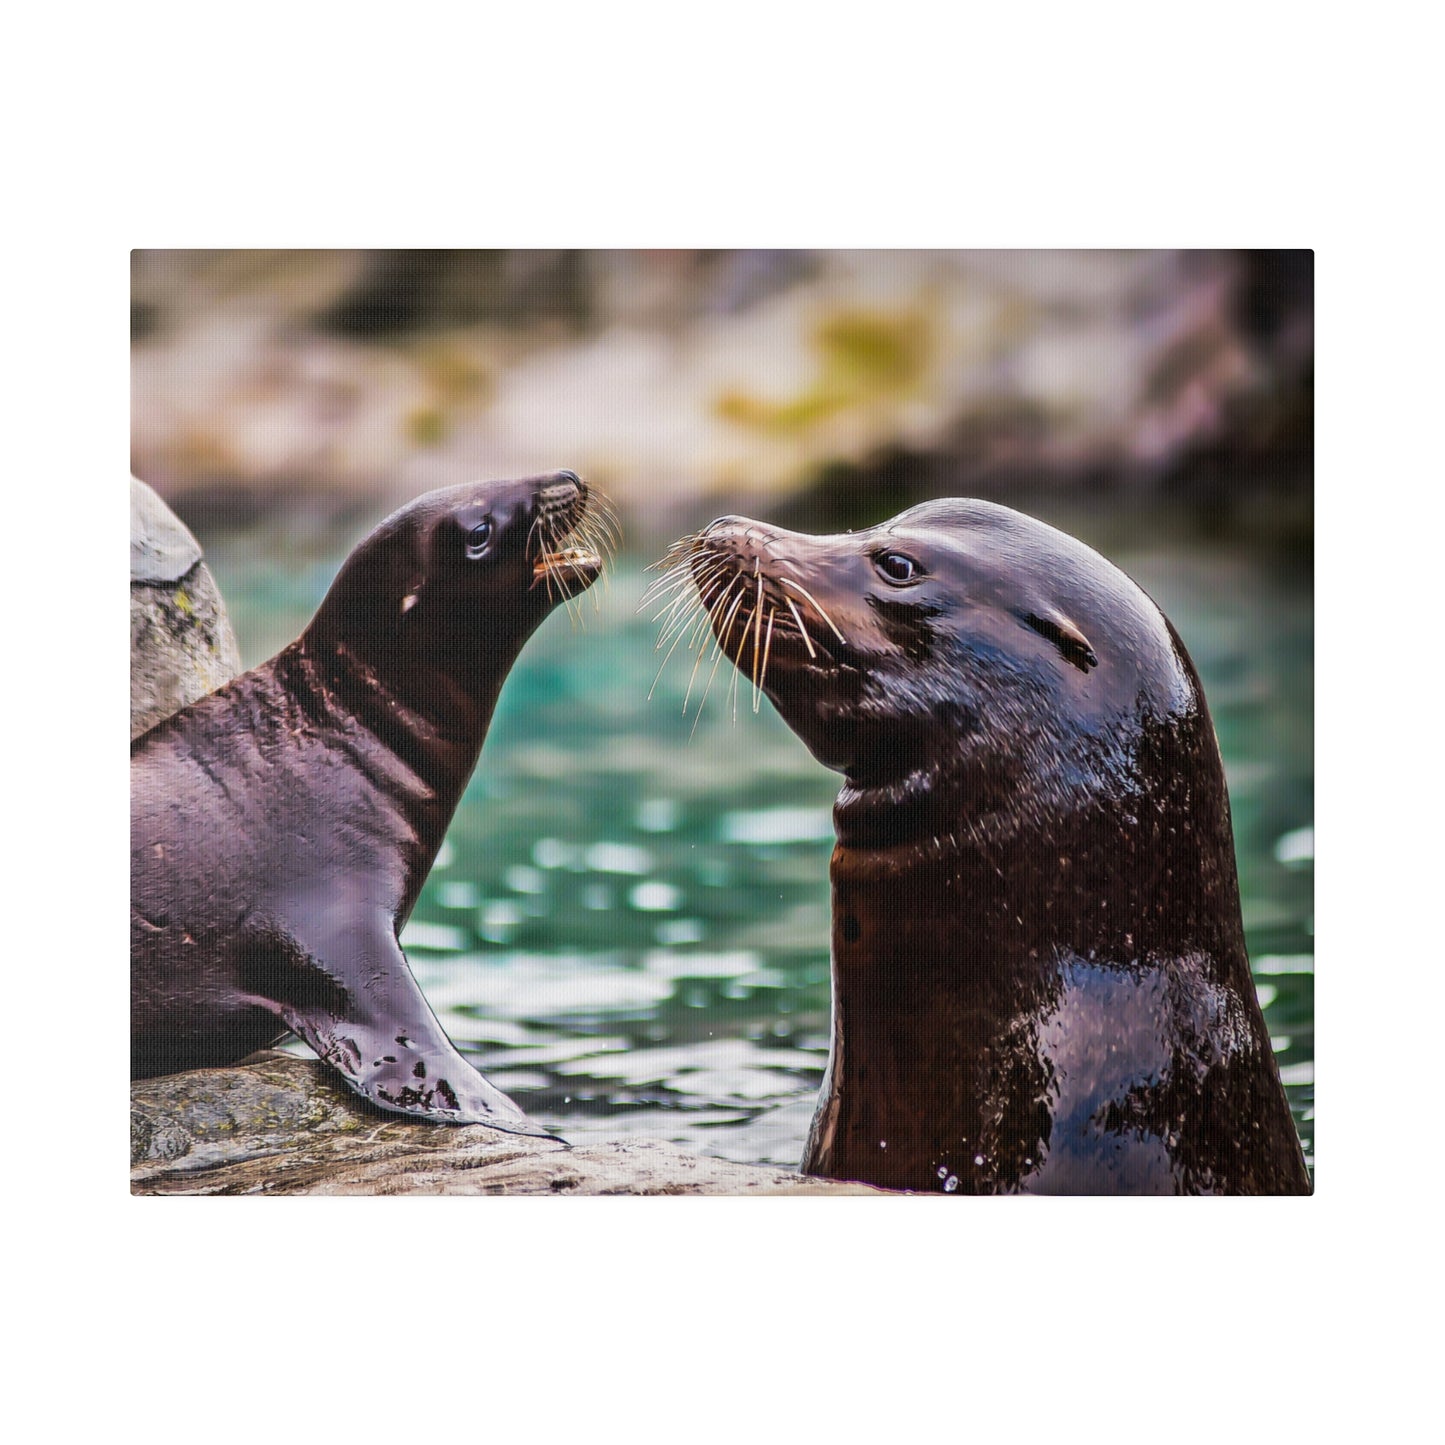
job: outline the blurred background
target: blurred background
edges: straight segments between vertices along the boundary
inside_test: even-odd
[[[1251,960],[1297,1123],[1313,1166],[1313,256],[1311,252],[537,251],[135,251],[132,290],[132,466],[196,532],[231,613],[246,666],[262,660],[299,634],[352,545],[394,505],[438,485],[572,467],[617,503],[627,542],[610,581],[545,623],[512,672],[479,767],[403,941],[422,985],[456,1043],[530,1114],[577,1139],[637,1132],[731,1158],[797,1164],[827,1055],[830,805],[837,788],[766,704],[732,710],[720,675],[701,713],[681,707],[695,655],[656,653],[643,569],[679,534],[733,509],[812,532],[873,524],[928,496],[979,495],[1029,512],[1080,537],[1133,575],[1173,620],[1199,668],[1226,758]]]

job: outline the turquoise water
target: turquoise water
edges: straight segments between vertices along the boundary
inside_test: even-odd
[[[734,723],[724,663],[697,726],[680,709],[693,658],[679,648],[647,701],[659,661],[654,625],[634,611],[647,581],[638,558],[624,558],[606,590],[598,586],[574,618],[559,610],[526,647],[506,686],[482,759],[402,942],[425,992],[456,1043],[533,1117],[577,1141],[626,1134],[663,1138],[724,1158],[797,1164],[827,1053],[830,812],[837,779],[814,762],[765,701],[754,715],[747,686],[739,687]],[[1313,1163],[1313,604],[1307,569],[1185,535],[1122,538],[1063,521],[1131,573],[1171,616],[1199,666],[1220,738],[1231,792],[1246,929],[1261,999],[1305,1148]],[[264,535],[202,537],[250,665],[269,655],[301,630],[353,539],[278,527]]]

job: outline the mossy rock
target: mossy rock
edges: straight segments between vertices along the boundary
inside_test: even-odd
[[[769,1165],[740,1164],[691,1154],[665,1141],[621,1140],[570,1148],[561,1140],[508,1134],[485,1126],[450,1127],[384,1113],[352,1093],[335,1072],[319,1062],[270,1051],[238,1065],[136,1081],[131,1084],[131,1188],[133,1194],[406,1194],[669,1195],[878,1194],[869,1186],[812,1179]]]
[[[224,604],[194,536],[148,485],[131,478],[131,738],[220,686],[241,671],[239,650]]]

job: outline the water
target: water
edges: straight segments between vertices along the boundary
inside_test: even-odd
[[[573,1142],[635,1133],[731,1159],[797,1165],[827,1053],[830,812],[837,779],[814,762],[765,701],[757,715],[740,683],[736,725],[726,695],[732,668],[720,668],[695,736],[680,710],[692,659],[680,647],[646,702],[659,661],[653,624],[633,613],[646,582],[637,559],[625,559],[607,589],[583,601],[581,625],[559,609],[526,647],[505,688],[480,764],[402,941],[421,985],[455,1043],[537,1121],[558,1127]],[[1270,558],[1174,535],[1129,544],[1062,521],[1127,569],[1171,615],[1201,671],[1224,755],[1231,793],[1246,929],[1260,994],[1298,1127],[1313,1164],[1313,614],[1309,575]],[[266,537],[202,538],[251,665],[301,630],[352,540],[278,530]]]

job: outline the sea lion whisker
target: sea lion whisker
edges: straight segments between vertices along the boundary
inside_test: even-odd
[[[770,655],[771,641],[776,613],[776,609],[770,606],[769,611],[766,638],[763,655],[761,680],[755,692],[754,703],[754,712],[758,712],[761,690],[765,687],[768,666]]]
[[[667,645],[674,631],[680,625],[685,627],[687,621],[692,615],[693,599],[687,596],[680,596],[666,610],[668,614],[660,628],[654,646],[654,651],[660,650]],[[659,619],[653,618],[654,623]]]
[[[785,578],[778,578],[781,585],[793,587],[805,597],[831,629],[840,642],[847,646],[847,639],[841,632],[826,611],[808,591],[800,584]]]
[[[692,570],[686,562],[679,562],[652,582],[645,591],[635,610],[640,612],[660,598],[693,582],[694,578]]]
[[[816,659],[816,652],[802,617],[792,599],[785,596],[784,600],[787,604],[798,626],[803,641],[810,659]]]
[[[687,631],[687,621],[691,620],[701,608],[700,600],[694,604],[695,611],[688,614],[682,625],[678,627],[677,634],[658,668],[656,676],[647,696],[650,702],[657,684],[668,662]]]
[[[618,541],[602,520],[589,513],[583,517],[569,535],[573,543],[582,549],[596,553],[601,558],[610,560],[616,549]]]
[[[570,558],[565,558],[561,564],[564,571],[569,570],[575,572],[584,589],[586,588],[587,571],[581,564]],[[578,620],[585,630],[585,616],[579,599],[578,606]],[[594,609],[600,617],[600,602],[594,594]]]
[[[576,549],[596,555],[599,562],[599,572],[605,587],[610,587],[610,571],[614,562],[618,544],[616,540],[589,519],[585,519],[572,536],[572,541]]]
[[[713,602],[707,609],[706,621],[712,624],[712,634],[715,642],[718,632],[718,620],[727,607],[728,601],[732,595],[733,579],[729,579],[722,588]]]
[[[634,616],[661,602],[662,611],[671,604],[671,594],[681,591],[686,591],[682,579],[678,578],[670,582],[668,586],[660,588],[650,588],[642,596],[634,609]],[[655,621],[661,612],[653,613],[651,620]]]
[[[693,641],[688,644],[690,648],[695,645],[697,638],[705,634],[703,630],[707,625],[715,622],[717,611],[722,605],[731,587],[719,595],[719,597],[712,607],[699,619]],[[682,713],[685,718],[689,698],[699,668],[707,652],[706,644],[697,648],[697,655],[691,671],[683,702]]]
[[[609,567],[614,563],[622,548],[623,542],[622,531],[618,528],[606,531],[599,539],[601,544],[600,550],[605,553],[607,563]]]
[[[573,605],[572,591],[562,569],[556,562],[548,564],[546,569],[549,575],[555,579],[561,600],[575,626],[577,619],[577,612]]]
[[[689,741],[694,736],[703,711],[704,707],[723,655],[720,649],[714,655],[712,668],[709,674],[689,736]],[[704,654],[700,653],[699,658]]]
[[[707,587],[724,575],[725,571],[724,565],[720,562],[714,564],[701,576],[697,580],[698,585],[695,589],[682,595],[693,597],[701,604],[705,603],[704,591]]]
[[[733,659],[734,665],[731,675],[725,706],[730,707],[732,724],[736,725],[737,716],[736,709],[736,702],[738,679],[741,674],[740,659]],[[742,641],[746,638],[746,625],[740,641],[740,654]]]
[[[730,632],[738,609],[743,599],[743,593],[739,591],[728,612],[723,633],[719,639],[708,681],[701,699],[692,732],[694,733],[720,663],[725,652],[726,639]],[[733,584],[729,583],[729,593]]]
[[[762,619],[763,584],[760,573],[755,573],[757,580],[757,600],[753,607],[754,634],[753,639],[753,663],[752,672],[753,694],[752,704],[754,713],[758,712],[759,696],[759,671]]]
[[[668,547],[660,558],[644,567],[644,571],[665,572],[681,562],[685,562],[697,550],[711,550],[704,541],[701,533],[690,533],[680,538]]]
[[[529,528],[523,554],[530,558],[536,550],[545,555],[545,545],[539,549],[534,549],[534,543],[543,519],[539,512],[533,519]],[[553,602],[553,594],[551,570],[543,563],[543,579],[546,586],[549,603]]]
[[[653,651],[661,650],[675,634],[681,636],[702,608],[702,600],[694,595],[681,597],[672,605],[675,615],[669,618],[661,630]],[[682,609],[679,613],[675,609]]]
[[[692,579],[698,596],[702,597],[705,589],[729,571],[730,565],[729,560],[725,558],[719,558],[708,565]]]
[[[660,619],[667,618],[662,622],[661,633],[657,646],[663,645],[663,640],[669,631],[680,608],[688,607],[695,601],[701,600],[697,592],[690,590],[680,590],[677,595],[662,605],[650,621],[657,624]]]
[[[725,651],[738,610],[745,597],[745,592],[740,589],[724,621],[724,630],[719,640],[719,651]]]
[[[682,582],[692,582],[691,573],[682,578],[679,578],[675,585],[675,589],[679,598],[689,596],[689,588],[683,587]],[[655,621],[671,608],[676,606],[676,600],[670,600],[663,604],[653,615],[652,621]],[[661,594],[660,593],[649,599],[655,604]],[[650,604],[645,601],[636,608],[640,611],[644,606]],[[718,569],[716,565],[712,570],[712,575],[717,574]],[[700,587],[698,591],[702,591]]]
[[[728,688],[728,704],[731,708],[733,724],[736,725],[736,714],[738,687],[738,679],[741,674],[743,653],[751,629],[756,608],[750,604],[749,609],[744,617],[739,635],[739,644],[736,656],[729,655],[734,665],[734,671]],[[740,596],[748,598],[745,590]]]
[[[737,579],[735,575],[728,577],[709,611],[716,618],[722,616],[726,609],[727,602],[732,596]]]
[[[589,515],[596,515],[616,529],[620,536],[621,526],[620,511],[611,498],[599,492],[593,492],[590,497]]]
[[[700,611],[692,628],[692,633],[688,645],[688,650],[694,650],[703,636],[709,634],[708,623],[710,619],[706,612]]]
[[[547,566],[548,573],[555,573],[558,585],[572,621],[574,628],[585,628],[584,615],[580,605],[575,602],[576,595],[572,587],[568,572],[576,572],[578,579],[585,579],[586,575],[574,560],[570,559],[568,541],[571,535],[570,529],[559,528],[558,519],[550,516],[547,520],[547,553],[555,560]]]
[[[568,565],[565,560],[561,563],[552,565],[548,570],[555,573],[564,604],[575,629],[582,625],[581,607],[576,604],[575,597],[566,574]],[[552,549],[557,550],[554,532]]]
[[[686,561],[692,550],[694,539],[689,537],[674,543],[656,560],[645,565],[643,569],[644,573],[654,572],[659,574],[659,578],[649,585],[656,585],[656,581],[664,577]]]
[[[706,647],[698,648],[693,666],[691,670],[682,706],[682,717],[686,715],[687,706],[697,673],[706,653]]]
[[[599,500],[590,506],[578,523],[578,528],[589,527],[597,537],[610,536],[614,523],[609,509]]]

